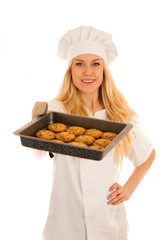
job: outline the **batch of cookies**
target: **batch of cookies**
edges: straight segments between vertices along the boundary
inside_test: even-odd
[[[47,126],[47,129],[40,130],[34,135],[39,138],[53,141],[62,143],[66,143],[71,144],[77,146],[85,147],[89,147],[95,149],[103,149],[115,138],[117,134],[112,132],[103,132],[97,129],[86,129],[82,127],[78,126],[74,126],[68,127],[65,124],[61,123],[52,123]]]

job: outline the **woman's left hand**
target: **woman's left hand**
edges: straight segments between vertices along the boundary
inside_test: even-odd
[[[107,200],[110,200],[106,203],[108,204],[117,205],[127,200],[129,200],[129,199],[131,195],[128,189],[118,184],[119,183],[115,183],[110,187],[109,191],[113,191],[112,193],[108,195]]]

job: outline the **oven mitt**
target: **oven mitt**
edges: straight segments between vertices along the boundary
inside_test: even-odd
[[[43,115],[47,113],[48,106],[47,102],[36,102],[34,105],[32,112],[32,119],[36,118],[38,116]]]

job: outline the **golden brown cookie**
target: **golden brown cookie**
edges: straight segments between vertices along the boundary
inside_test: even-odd
[[[99,145],[93,145],[89,147],[93,149],[97,149],[100,150],[105,148]]]
[[[38,130],[40,131],[36,132],[35,136],[36,134],[36,137],[44,139],[50,140],[55,138],[55,133],[51,131],[47,130]]]
[[[99,145],[105,148],[111,141],[112,140],[107,139],[101,139],[103,138],[99,139],[95,140],[96,141],[92,144],[95,145]]]
[[[56,134],[56,139],[59,140],[63,141],[64,142],[70,142],[74,140],[75,139],[75,135],[73,134],[71,134],[67,132],[61,132]]]
[[[76,136],[83,135],[85,132],[85,128],[77,126],[72,126],[68,128],[67,131],[68,132],[74,134]]]
[[[69,144],[77,146],[86,147],[88,147],[86,144],[79,142],[72,141],[74,142],[70,142]]]
[[[66,131],[67,128],[65,124],[61,123],[52,123],[54,124],[49,124],[48,127],[48,129],[57,133],[59,132],[63,132]]]
[[[102,134],[102,138],[112,140],[117,136],[117,134],[113,132],[105,132]]]
[[[83,143],[87,145],[91,145],[95,140],[92,136],[84,135],[82,135],[75,138],[76,143],[77,142],[79,142]]]
[[[93,129],[89,129],[85,131],[85,135],[88,135],[94,137],[96,140],[96,138],[100,138],[103,133],[104,132],[99,131],[101,130]]]

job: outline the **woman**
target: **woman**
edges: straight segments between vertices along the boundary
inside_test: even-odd
[[[123,96],[115,85],[107,65],[111,63],[117,55],[117,51],[110,34],[101,31],[92,27],[81,26],[81,27],[68,31],[61,39],[59,43],[58,50],[59,57],[68,60],[69,65],[57,98],[48,103],[37,102],[33,109],[33,117],[43,114],[47,111],[57,111],[123,122],[131,122],[134,126],[132,130],[123,138],[119,144],[100,161],[95,161],[62,155],[58,154],[54,154],[54,173],[49,212],[43,234],[45,240],[127,240],[127,220],[123,202],[129,200],[134,191],[149,169],[155,157],[155,151],[150,141],[142,131],[136,121],[136,115],[133,110],[129,107]],[[129,158],[135,166],[134,170],[124,186],[121,186],[118,181],[123,160],[125,156]]]

